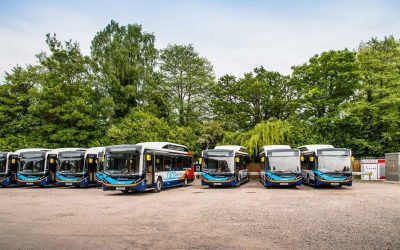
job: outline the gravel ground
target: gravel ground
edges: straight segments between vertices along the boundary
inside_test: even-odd
[[[105,192],[97,188],[86,189],[68,188],[0,188],[0,249],[93,249],[100,248],[187,249],[323,249],[343,248],[348,249],[400,249],[400,184],[356,181],[353,187],[337,189],[317,189],[305,186],[295,189],[265,189],[258,181],[252,181],[237,188],[214,188],[202,187],[197,181],[189,187],[168,189],[156,194],[150,192],[146,193],[124,194],[117,192]]]

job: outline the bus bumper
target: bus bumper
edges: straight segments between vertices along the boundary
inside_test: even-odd
[[[302,178],[291,181],[273,181],[266,179],[265,182],[265,187],[277,187],[292,186],[290,187],[298,186],[302,185]]]
[[[216,179],[210,180],[206,177],[202,175],[201,178],[201,184],[205,186],[211,186],[215,187],[220,186],[237,186],[240,184],[236,179],[236,178],[226,180],[222,179],[220,180]]]
[[[338,181],[332,180],[321,180],[317,178],[315,178],[314,183],[315,186],[333,186],[331,187],[338,186],[352,186],[352,179],[346,180],[336,180]]]
[[[54,183],[48,178],[50,177],[46,177],[40,180],[23,180],[19,179],[17,180],[17,184],[20,186],[48,186]]]
[[[66,186],[83,187],[88,187],[90,184],[89,177],[86,177],[79,180],[70,180],[66,179],[61,181],[62,180],[57,179],[56,184],[58,186]]]
[[[136,192],[145,192],[146,190],[146,184],[144,180],[143,180],[136,183],[124,185],[125,184],[111,184],[103,182],[102,183],[102,187],[103,191],[120,191],[129,192],[127,191]]]

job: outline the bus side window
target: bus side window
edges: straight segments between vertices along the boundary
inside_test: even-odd
[[[168,156],[164,156],[164,160],[163,171],[171,171],[172,169],[172,160],[173,160],[172,158]]]
[[[183,166],[183,169],[190,169],[192,168],[191,164],[192,165],[191,157],[184,157],[183,160],[183,164],[182,162]]]
[[[184,168],[183,161],[184,163],[184,157],[180,156],[179,156],[177,157],[176,158],[176,165],[175,170],[178,171],[182,171]]]
[[[157,155],[155,157],[155,171],[158,172],[162,172],[163,170],[163,156]]]

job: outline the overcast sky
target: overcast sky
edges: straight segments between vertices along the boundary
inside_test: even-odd
[[[113,19],[123,25],[130,23],[140,23],[144,30],[155,34],[157,48],[163,48],[170,43],[185,44],[192,44],[201,55],[207,57],[213,65],[217,76],[228,74],[240,76],[258,66],[262,65],[268,69],[287,74],[291,74],[291,66],[302,64],[315,54],[331,49],[356,49],[361,41],[366,41],[373,37],[381,38],[388,34],[400,39],[400,1],[253,1],[165,1],[123,1],[78,1],[74,0],[64,1],[28,1],[0,0],[0,79],[4,78],[4,73],[17,64],[24,65],[35,62],[37,53],[46,50],[45,33],[56,33],[60,40],[72,39],[79,42],[83,53],[89,55],[91,39]]]

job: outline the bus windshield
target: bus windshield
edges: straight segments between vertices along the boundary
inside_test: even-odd
[[[221,173],[232,173],[233,171],[233,157],[207,157],[209,158],[204,158],[204,163],[203,170],[204,172]]]
[[[318,159],[318,170],[325,173],[334,172],[350,172],[351,170],[351,160],[350,156],[319,156]]]
[[[44,167],[45,163],[44,158],[21,158],[19,165],[19,171],[23,173],[29,174],[40,173],[44,172]]]
[[[4,158],[0,158],[0,173],[5,173],[6,171],[6,163],[7,161],[6,160],[8,159]]]
[[[112,153],[114,154],[107,155],[106,158],[105,164],[104,171],[110,174],[131,175],[135,175],[139,174],[139,162],[140,156],[139,154],[127,153]]]
[[[268,158],[268,162],[270,167],[269,169],[273,172],[277,173],[282,172],[294,172],[296,173],[300,172],[300,160],[298,156],[291,156],[284,157],[286,156],[281,156],[273,157],[275,156],[271,156],[269,157]]]
[[[59,161],[59,165],[58,172],[63,173],[79,173],[83,172],[84,162],[83,158],[79,157],[77,158],[60,158]]]

